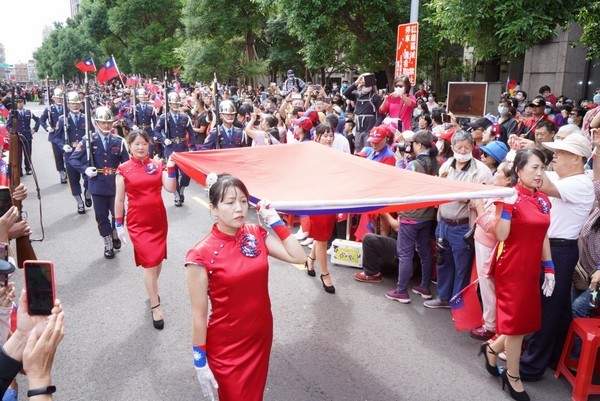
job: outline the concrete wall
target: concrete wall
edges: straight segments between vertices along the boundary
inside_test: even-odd
[[[537,95],[540,87],[544,85],[549,85],[556,96],[565,95],[573,99],[579,98],[582,90],[581,83],[585,70],[585,63],[586,50],[580,46],[571,47],[573,42],[581,36],[581,28],[575,24],[565,31],[560,31],[557,37],[536,45],[525,53],[522,88],[527,92],[530,99]]]

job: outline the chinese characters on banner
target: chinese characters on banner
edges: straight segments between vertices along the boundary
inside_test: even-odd
[[[417,58],[418,40],[418,23],[407,23],[398,26],[395,77],[404,75],[408,77],[412,85],[415,85],[416,81]]]

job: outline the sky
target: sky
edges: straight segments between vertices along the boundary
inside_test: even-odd
[[[70,16],[70,0],[0,0],[2,7],[2,33],[0,41],[5,47],[7,63],[24,63],[33,58],[33,53],[42,43],[42,32],[45,25],[53,26],[53,21],[65,22]]]

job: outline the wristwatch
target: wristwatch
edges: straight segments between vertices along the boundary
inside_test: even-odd
[[[56,386],[50,385],[51,386],[47,386],[29,390],[26,395],[29,397],[40,395],[52,394],[56,392]]]

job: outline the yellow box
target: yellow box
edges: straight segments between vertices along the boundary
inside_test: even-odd
[[[334,264],[351,267],[362,268],[362,243],[353,241],[337,239],[332,242],[333,251],[331,258],[331,263]]]

